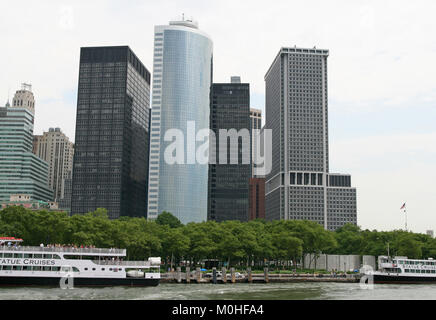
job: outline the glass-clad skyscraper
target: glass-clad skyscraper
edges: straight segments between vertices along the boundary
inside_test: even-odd
[[[216,154],[216,164],[209,163],[209,179],[208,220],[214,220],[219,222],[227,220],[232,220],[247,221],[249,216],[249,180],[251,177],[251,164],[242,162],[244,156],[250,159],[250,148],[244,149],[243,143],[244,129],[250,135],[250,92],[248,83],[242,83],[233,81],[232,83],[216,83],[212,84],[210,110],[210,128],[215,133],[216,139],[215,150],[211,150],[211,155]],[[231,140],[226,134],[221,137],[220,131],[225,130],[228,132],[234,128],[240,136],[238,139],[237,144],[231,145]],[[227,160],[226,164],[219,162],[219,150],[225,148]],[[231,149],[237,149],[237,163],[231,163],[230,159],[231,155]]]
[[[30,85],[24,84],[22,90],[17,91],[14,97],[12,106],[8,103],[6,107],[0,107],[0,201],[9,201],[12,194],[23,194],[28,195],[34,200],[53,201],[53,192],[48,184],[48,163],[44,161],[32,153],[35,101]]]
[[[210,37],[198,29],[198,25],[191,21],[173,21],[169,24],[155,27],[151,130],[150,134],[149,187],[148,217],[153,220],[158,214],[164,211],[170,212],[180,219],[182,223],[207,221],[208,171],[208,165],[196,161],[192,144],[197,147],[203,145],[201,141],[195,141],[195,133],[202,129],[209,129],[209,99],[212,74],[212,53],[213,45]],[[179,148],[177,151],[183,160],[173,164],[165,160],[165,151],[177,139],[170,134],[176,129],[181,135],[183,150]],[[166,133],[168,140],[164,141]],[[187,147],[190,141],[192,147]]]
[[[71,214],[86,213],[101,208],[107,208],[110,219],[122,216],[146,216],[147,204],[148,151],[149,139],[149,101],[150,73],[128,46],[117,46],[113,47],[81,47],[78,94],[75,147],[72,186]]]

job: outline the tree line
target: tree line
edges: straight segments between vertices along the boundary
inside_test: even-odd
[[[197,266],[203,259],[216,259],[230,266],[251,266],[262,268],[266,262],[277,267],[290,267],[298,261],[306,254],[318,255],[322,253],[333,254],[387,255],[388,245],[391,254],[419,258],[436,257],[436,240],[427,235],[398,230],[386,232],[373,230],[363,230],[357,226],[348,224],[334,232],[326,230],[316,222],[295,220],[287,221],[275,221],[255,220],[247,222],[234,221],[191,223],[184,225],[174,216],[167,212],[161,213],[155,221],[149,221],[144,218],[124,217],[109,220],[106,209],[101,209],[82,215],[70,216],[64,212],[33,211],[20,207],[10,207],[0,211],[0,235],[18,237],[24,240],[23,245],[36,246],[42,244],[56,244],[92,246],[100,248],[127,248],[127,258],[131,260],[141,260],[153,256],[161,257],[167,266],[174,266],[184,261],[186,265]]]

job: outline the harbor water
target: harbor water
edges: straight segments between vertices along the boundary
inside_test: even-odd
[[[0,300],[17,300],[21,299],[52,300],[60,299],[67,300],[105,300],[109,299],[134,300],[235,300],[241,299],[246,300],[335,300],[373,300],[436,299],[436,284],[410,285],[398,285],[376,284],[373,289],[362,289],[359,283],[276,283],[254,284],[243,283],[235,284],[186,284],[164,283],[156,287],[133,287],[79,288],[68,289],[31,287],[27,288],[0,288]]]

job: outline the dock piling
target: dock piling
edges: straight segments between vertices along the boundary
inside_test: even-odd
[[[248,282],[251,283],[253,282],[252,273],[252,272],[251,268],[249,268],[247,269],[248,277]]]
[[[269,282],[268,269],[266,266],[264,269],[264,282],[267,283]]]
[[[217,272],[216,267],[213,267],[213,276],[212,281],[213,279],[213,284],[216,284],[217,282]]]
[[[235,268],[231,268],[231,282],[234,283],[236,282],[235,273]]]
[[[201,279],[201,272],[200,268],[196,268],[196,279],[197,283],[200,283]]]
[[[186,267],[186,283],[190,283],[190,267]]]
[[[225,267],[223,267],[222,270],[222,282],[225,283],[227,282],[227,276],[226,271],[227,271]]]
[[[176,279],[177,283],[181,283],[181,267],[177,267],[176,272]]]

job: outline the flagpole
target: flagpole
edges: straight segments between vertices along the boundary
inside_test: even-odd
[[[407,233],[407,210],[405,206],[404,210],[405,214],[405,227]]]

